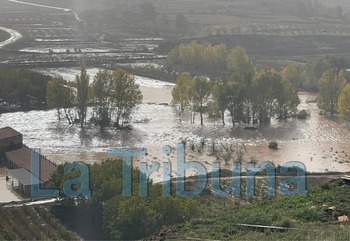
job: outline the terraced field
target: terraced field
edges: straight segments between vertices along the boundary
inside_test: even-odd
[[[24,207],[8,208],[0,208],[0,216],[2,217],[0,221],[0,239],[9,240],[79,240],[79,237],[70,231],[64,226],[55,218],[51,215],[49,209],[44,206],[34,206],[36,207],[22,206]]]

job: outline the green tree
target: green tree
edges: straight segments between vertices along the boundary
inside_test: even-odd
[[[227,56],[227,68],[230,74],[233,75],[238,82],[244,83],[248,80],[253,78],[254,72],[254,68],[251,60],[243,47],[242,47],[238,45],[235,48],[231,49],[231,50]]]
[[[286,81],[288,81],[296,88],[302,88],[303,86],[303,80],[304,78],[303,73],[303,69],[299,65],[292,63],[293,64],[289,64],[282,70],[281,75],[282,79]]]
[[[236,121],[243,121],[250,124],[250,117],[252,109],[252,105],[251,100],[253,97],[254,93],[252,92],[253,88],[253,82],[252,80],[255,72],[253,64],[246,51],[243,47],[238,45],[230,51],[227,57],[227,65],[228,73],[231,79],[238,83],[240,90],[240,96],[237,96],[241,98],[237,101],[234,113]]]
[[[213,98],[216,102],[220,113],[222,124],[225,125],[225,112],[228,108],[229,100],[228,86],[227,81],[221,81],[219,82],[214,84],[213,89]]]
[[[188,73],[183,73],[176,78],[176,83],[172,91],[172,103],[175,107],[175,105],[180,105],[181,108],[185,108],[189,106],[191,99],[191,90],[193,83],[191,75]]]
[[[320,80],[319,81],[319,85],[318,104],[319,108],[323,110],[324,112],[332,117],[337,111],[338,109],[338,101],[339,95],[342,89],[345,85],[346,84],[345,71],[341,70],[338,74],[335,69],[331,69],[324,72]]]
[[[348,84],[341,90],[338,101],[338,105],[340,117],[343,121],[348,122],[350,121],[350,85]]]
[[[76,199],[78,200],[70,199],[63,202],[70,207],[69,219],[73,218],[77,220],[82,219],[78,211],[85,213],[84,220],[80,220],[80,224],[84,222],[84,227],[87,223],[96,229],[102,228],[103,232],[103,237],[115,240],[136,240],[145,238],[160,230],[165,225],[171,225],[184,222],[190,220],[200,212],[200,204],[195,199],[189,198],[181,198],[173,196],[167,197],[162,197],[162,185],[153,184],[148,179],[148,197],[139,197],[140,175],[144,175],[136,168],[132,168],[131,180],[132,186],[132,197],[123,197],[123,175],[124,165],[122,160],[115,160],[109,159],[100,163],[96,163],[90,166],[90,188],[92,191],[92,196],[90,200]],[[64,166],[60,165],[57,170],[51,178],[52,188],[60,188],[62,194],[63,182],[80,174],[72,172],[64,175]],[[76,212],[76,216],[71,215]]]
[[[86,67],[85,63],[81,63],[81,71],[80,75],[77,75],[75,79],[76,84],[77,88],[77,107],[79,111],[79,115],[81,127],[82,129],[86,120],[87,108],[88,104],[89,88],[89,80],[90,78],[88,74],[87,75]]]
[[[125,121],[129,120],[133,111],[138,105],[142,103],[143,96],[139,88],[139,85],[135,83],[135,77],[122,69],[118,69],[112,73],[111,78],[111,99],[116,118],[116,127],[118,128],[122,126]]]
[[[281,77],[279,73],[277,73],[273,68],[268,70],[259,70],[255,75],[253,80],[254,82],[254,88],[256,91],[255,105],[258,111],[259,119],[260,124],[265,123],[270,123],[272,117],[274,113],[274,106],[276,97],[279,90],[278,87],[281,81]]]
[[[221,73],[226,70],[226,58],[227,52],[225,44],[213,45],[209,43],[205,43],[201,44],[194,40],[188,44],[181,44],[170,51],[168,55],[167,62],[168,67],[182,71],[187,71],[191,72],[204,74],[213,77]]]
[[[59,121],[60,119],[60,109],[63,108],[68,121],[70,125],[71,123],[71,119],[68,115],[67,112],[67,108],[69,108],[73,106],[73,94],[71,89],[68,85],[67,87],[67,82],[60,76],[56,76],[51,79],[51,80],[47,85],[46,98],[47,104],[49,108],[53,108],[57,110],[58,116]]]
[[[94,80],[92,84],[92,95],[96,117],[97,121],[100,126],[102,130],[110,124],[112,111],[113,106],[111,100],[111,87],[112,79],[111,72],[107,70],[101,70],[94,76]]]
[[[157,231],[158,227],[157,227],[160,223],[160,216],[152,207],[145,198],[136,197],[122,198],[116,197],[109,200],[106,204],[104,208],[104,221],[106,229],[109,234],[109,238],[116,240],[138,240]]]
[[[191,75],[187,73],[183,73],[176,78],[176,83],[172,91],[172,104],[174,108],[178,108],[180,121],[181,123],[181,118],[182,110],[190,105],[191,102],[193,98],[192,99],[191,91],[193,83],[193,81]]]
[[[211,83],[209,79],[205,77],[200,77],[196,76],[193,80],[193,86],[191,90],[191,94],[193,98],[194,105],[196,109],[200,114],[201,121],[201,125],[203,125],[203,114],[205,111],[205,105],[211,95]]]
[[[295,114],[297,110],[297,106],[300,104],[300,100],[296,90],[295,89],[291,83],[287,80],[282,78],[280,84],[275,88],[279,88],[278,89],[276,93],[276,98],[277,102],[276,109],[277,118],[283,120],[285,120],[290,117],[291,114]]]
[[[240,87],[238,83],[233,81],[230,81],[226,87],[225,86],[227,93],[227,99],[228,103],[227,104],[228,110],[230,113],[231,118],[232,122],[232,125],[235,126],[236,120],[236,111],[242,106],[241,99],[242,101],[241,95],[242,97],[242,92]]]

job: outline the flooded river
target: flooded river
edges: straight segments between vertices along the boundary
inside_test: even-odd
[[[271,161],[278,165],[291,161],[299,161],[304,163],[310,172],[344,171],[350,171],[350,130],[343,125],[319,115],[316,103],[307,103],[308,99],[315,96],[309,93],[300,93],[301,103],[298,109],[307,109],[311,111],[311,117],[306,120],[292,119],[286,122],[275,121],[269,126],[260,126],[257,131],[249,131],[238,125],[233,129],[228,119],[226,126],[222,126],[221,122],[206,119],[204,127],[199,126],[198,115],[196,124],[190,124],[189,116],[183,116],[181,124],[178,115],[174,109],[163,103],[170,103],[172,84],[144,78],[138,76],[136,79],[144,94],[144,103],[140,105],[133,116],[132,130],[117,130],[110,128],[101,133],[98,127],[90,125],[83,130],[77,125],[70,125],[64,120],[59,123],[56,111],[37,111],[0,114],[0,127],[11,126],[24,134],[24,142],[31,147],[38,147],[42,149],[42,153],[52,160],[58,163],[69,161],[81,161],[92,163],[107,158],[106,149],[110,147],[146,147],[154,153],[159,153],[154,149],[158,149],[165,145],[174,146],[184,138],[198,143],[203,138],[208,144],[214,140],[218,143],[239,145],[244,143],[247,149],[244,153],[244,160]],[[271,150],[267,148],[269,141],[277,141],[279,145],[279,150]],[[70,76],[64,75],[68,79],[75,75],[73,70]],[[89,70],[91,75],[97,70]]]

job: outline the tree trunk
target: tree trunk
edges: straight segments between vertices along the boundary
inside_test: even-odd
[[[225,118],[224,111],[222,111],[221,114],[222,122],[225,127]]]
[[[235,127],[235,121],[234,112],[230,112],[232,122],[232,126]]]
[[[119,124],[120,118],[119,114],[116,119],[116,127],[117,129],[121,126]]]
[[[69,123],[70,126],[72,123],[70,117],[69,117],[67,112],[65,108],[64,107],[64,111],[67,119]]]
[[[201,110],[200,114],[201,122],[202,127],[203,125],[203,112]]]
[[[58,120],[61,121],[60,112],[59,108],[58,110],[57,108]]]
[[[78,115],[80,116],[80,122],[81,128],[84,128],[84,115],[82,112]]]

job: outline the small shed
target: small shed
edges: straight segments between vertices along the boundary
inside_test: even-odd
[[[8,165],[12,168],[17,169],[22,168],[30,172],[31,174],[32,170],[32,152],[34,151],[25,145],[22,145],[22,147],[18,149],[7,152],[6,153],[6,158]],[[40,165],[39,174],[40,172],[40,180],[43,181],[44,185],[43,185],[45,188],[49,181],[51,176],[55,171],[57,169],[57,165],[54,163],[48,160],[45,156],[41,155],[40,155],[39,159]]]
[[[17,189],[19,193],[23,194],[26,196],[31,196],[31,188],[33,183],[40,183],[38,178],[33,175],[29,172],[23,168],[18,168],[20,169],[12,169],[8,171],[8,174],[13,177],[11,179],[13,186],[14,184],[13,188],[16,190]],[[14,181],[16,180],[17,182]]]
[[[0,128],[0,150],[7,151],[16,149],[21,147],[23,143],[23,136],[21,133],[10,127]]]

